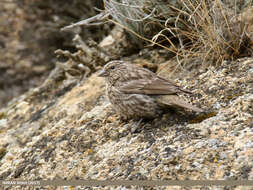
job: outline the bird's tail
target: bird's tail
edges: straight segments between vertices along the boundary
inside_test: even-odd
[[[193,105],[192,105],[189,103],[180,98],[176,95],[168,95],[164,96],[161,96],[157,98],[157,100],[158,104],[162,106],[163,107],[168,107],[166,106],[175,107],[186,108],[192,110],[196,112],[204,112],[204,110]]]

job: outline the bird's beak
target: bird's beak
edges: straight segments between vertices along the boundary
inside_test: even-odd
[[[106,73],[104,69],[102,69],[98,74],[99,77],[105,77],[106,75]]]

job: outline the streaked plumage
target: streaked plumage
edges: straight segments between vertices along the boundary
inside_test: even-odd
[[[178,107],[187,108],[197,112],[202,112],[203,110],[186,102],[178,97],[177,94],[182,92],[187,93],[192,93],[189,91],[181,88],[173,83],[173,82],[158,76],[154,73],[144,68],[141,68],[135,65],[128,63],[124,61],[111,61],[105,65],[99,74],[100,77],[105,77],[107,87],[106,88],[107,95],[111,103],[118,113],[122,116],[128,119],[133,118],[152,118],[156,117],[169,107]]]

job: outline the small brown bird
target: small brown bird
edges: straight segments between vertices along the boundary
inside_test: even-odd
[[[149,70],[137,66],[124,61],[112,61],[106,64],[97,76],[105,77],[106,83],[106,90],[109,100],[118,113],[125,119],[155,118],[161,114],[165,110],[171,107],[176,107],[187,108],[196,112],[203,112],[203,110],[188,103],[178,97],[177,94],[183,92],[192,94],[191,92],[183,89],[176,85],[171,81],[165,79],[158,76],[154,73]]]

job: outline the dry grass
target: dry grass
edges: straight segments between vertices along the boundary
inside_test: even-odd
[[[142,0],[135,1],[123,0],[104,0],[105,8],[112,17],[114,21],[139,38],[144,39],[152,44],[155,44],[167,49],[175,53],[179,59],[191,59],[195,57],[201,57],[203,62],[210,61],[217,63],[221,63],[224,59],[233,59],[238,57],[252,54],[252,49],[248,46],[252,40],[247,32],[248,24],[242,21],[237,19],[241,10],[235,5],[233,7],[223,4],[221,0],[178,0],[164,1]],[[248,5],[240,3],[240,7],[244,7],[252,4],[252,1],[247,1]]]
[[[190,0],[185,0],[184,3],[185,11],[179,10],[178,14],[178,18],[176,22],[174,28],[169,26],[167,27],[179,40],[179,44],[177,50],[178,54],[184,58],[200,57],[203,58],[203,62],[211,60],[213,62],[219,63],[226,59],[231,59],[236,58],[243,55],[247,51],[250,38],[249,37],[246,32],[247,25],[242,22],[237,22],[237,14],[223,5],[220,0],[212,1],[197,1],[193,4]],[[156,35],[153,39],[157,39]],[[181,24],[185,27],[180,27]]]

